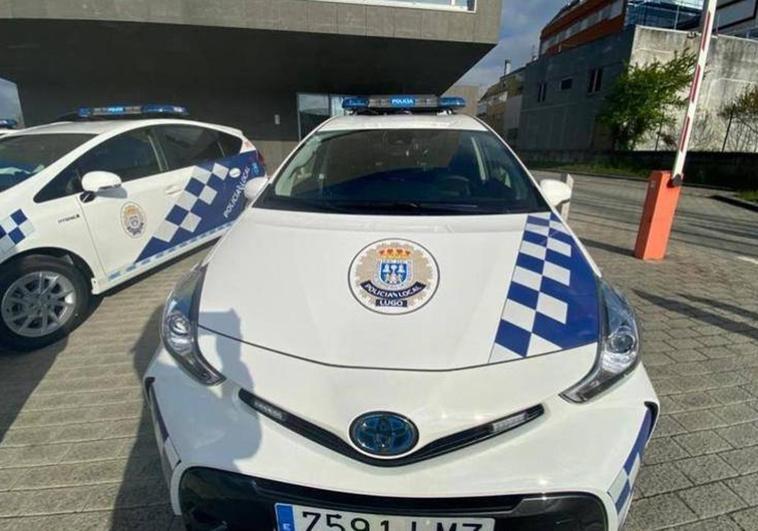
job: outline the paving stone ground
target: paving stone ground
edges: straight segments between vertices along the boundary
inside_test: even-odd
[[[708,191],[685,190],[667,261],[646,264],[631,257],[645,187],[643,183],[578,176],[569,222],[606,274],[627,292],[638,310],[644,334],[644,360],[662,401],[663,414],[644,461],[626,529],[758,530],[758,214],[712,200]],[[158,320],[166,294],[179,277],[203,255],[203,250],[103,298],[88,321],[66,341],[34,354],[0,353],[0,530],[181,529],[169,508],[148,416],[140,390],[140,379],[158,343]]]

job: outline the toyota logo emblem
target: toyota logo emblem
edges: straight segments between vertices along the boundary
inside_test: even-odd
[[[383,412],[374,412],[362,415],[353,422],[350,429],[350,435],[353,442],[360,450],[373,455],[384,457],[391,457],[406,454],[418,443],[418,432],[414,424],[408,419],[398,414]]]

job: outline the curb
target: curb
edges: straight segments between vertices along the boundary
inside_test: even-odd
[[[758,203],[751,202],[734,197],[725,195],[717,194],[710,196],[716,200],[749,210],[756,212],[758,212]]]

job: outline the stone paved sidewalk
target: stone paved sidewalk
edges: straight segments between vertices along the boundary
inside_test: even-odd
[[[663,403],[663,415],[644,461],[627,529],[758,530],[758,260],[758,221],[758,214],[716,202],[703,191],[685,190],[668,260],[661,263],[641,263],[630,256],[644,192],[644,183],[578,177],[570,222],[606,274],[627,292],[639,311],[644,333],[644,360]],[[147,413],[140,393],[140,379],[158,342],[158,321],[165,296],[178,277],[202,256],[202,251],[104,298],[92,316],[69,340],[32,355],[0,353],[0,530],[177,529],[181,527],[169,509]]]

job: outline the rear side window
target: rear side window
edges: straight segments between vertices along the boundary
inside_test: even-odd
[[[205,162],[217,160],[224,158],[222,147],[221,132],[194,126],[181,126],[163,126],[156,128],[159,132],[161,144],[170,169],[178,169],[197,165]]]
[[[221,133],[219,140],[225,157],[233,156],[239,154],[241,150],[243,142],[241,138],[232,135]]]

